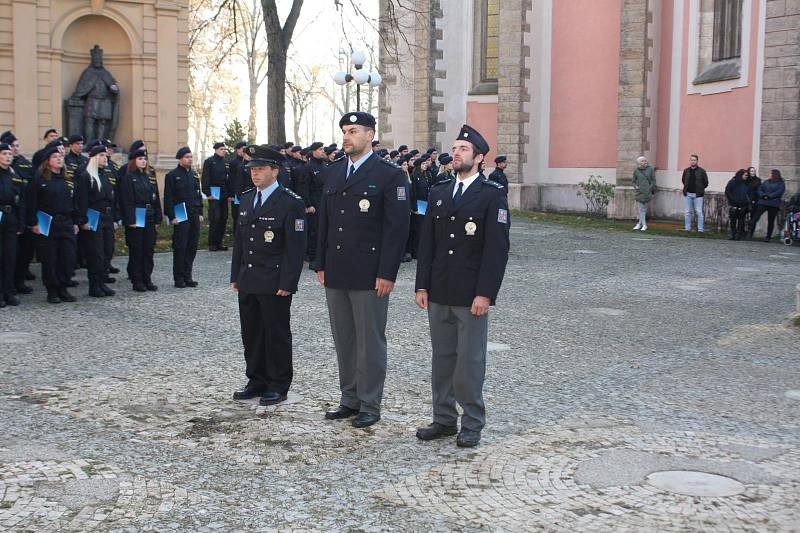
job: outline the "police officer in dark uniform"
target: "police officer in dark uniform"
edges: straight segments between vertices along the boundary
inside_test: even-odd
[[[17,242],[19,236],[23,233],[25,225],[24,185],[22,180],[17,178],[16,173],[12,166],[13,152],[8,143],[0,143],[0,308],[8,305],[15,306],[20,303],[15,294],[15,277]]]
[[[502,185],[507,191],[508,185],[508,180],[504,173],[504,171],[507,166],[507,157],[504,155],[498,155],[494,160],[496,166],[494,171],[489,175],[489,179]]]
[[[114,209],[116,217],[114,227],[116,231],[117,223],[119,219],[119,209],[117,183],[117,178],[120,168],[112,158],[114,150],[117,146],[113,141],[107,139],[100,142],[105,146],[107,153],[107,165],[105,169],[105,173],[108,179],[115,191],[115,204]],[[106,270],[111,274],[116,274],[121,271],[111,264],[115,250],[116,232],[114,232],[114,239],[111,243],[110,253],[106,258]],[[106,283],[116,281],[110,277],[106,279]]]
[[[320,207],[316,257],[312,265],[325,292],[337,356],[341,394],[339,407],[326,413],[326,419],[345,419],[357,414],[352,424],[358,428],[370,426],[379,420],[387,360],[385,331],[389,299],[404,252],[409,229],[409,193],[406,175],[395,163],[377,157],[371,149],[371,143],[375,135],[375,119],[370,113],[354,112],[343,115],[339,123],[343,133],[343,145],[348,156],[326,168],[324,180],[324,190]]]
[[[21,219],[23,226],[23,233],[17,236],[16,261],[14,272],[14,293],[19,294],[28,294],[32,292],[33,288],[25,284],[25,280],[33,280],[37,278],[28,268],[34,257],[36,244],[35,236],[27,226],[25,217]],[[23,191],[27,190],[27,186],[33,178],[33,170],[31,162],[20,154],[20,142],[10,130],[0,135],[0,143],[8,144],[13,155],[11,167],[14,171],[13,179]]]
[[[305,200],[308,231],[308,244],[306,258],[309,262],[313,261],[316,251],[316,245],[318,221],[317,214],[321,202],[324,185],[324,172],[327,167],[323,143],[316,142],[309,146],[309,160],[305,167],[303,187],[298,193]]]
[[[136,292],[155,291],[159,288],[152,283],[153,260],[156,238],[156,231],[163,218],[161,205],[155,172],[148,164],[146,150],[140,149],[129,154],[129,163],[125,173],[118,183],[121,216],[125,227],[126,243],[129,250],[128,275]],[[145,218],[143,227],[137,225],[136,209],[144,209]]]
[[[64,164],[67,175],[69,179],[75,182],[80,174],[82,168],[89,160],[82,154],[85,140],[81,135],[71,135],[68,140],[67,150],[65,154],[65,160]]]
[[[209,233],[209,251],[227,251],[227,247],[223,245],[223,240],[227,226],[228,214],[228,200],[230,188],[230,176],[229,163],[224,159],[227,152],[224,142],[216,142],[214,146],[214,154],[204,161],[202,169],[202,190],[208,199]],[[219,200],[212,199],[211,186],[220,188]]]
[[[89,153],[90,157],[86,165],[81,168],[76,180],[76,190],[80,231],[77,245],[83,248],[83,254],[86,259],[89,283],[89,296],[94,297],[114,296],[115,292],[104,284],[110,275],[107,269],[107,259],[114,245],[114,237],[116,214],[115,192],[106,169],[108,156],[105,146],[99,142],[94,144]],[[99,214],[96,230],[92,230],[89,224],[88,212],[90,208]]]
[[[458,418],[456,402],[462,406],[461,428],[457,438],[457,445],[463,447],[477,446],[485,421],[485,410],[482,392],[485,374],[489,307],[494,304],[503,279],[509,251],[509,214],[505,187],[484,178],[481,168],[489,146],[479,132],[464,124],[453,147],[454,168],[458,178],[441,182],[432,188],[419,245],[416,284],[416,302],[419,307],[428,311],[432,348],[433,423],[416,431],[420,440],[430,440],[456,434]]]
[[[47,301],[51,303],[72,302],[77,300],[67,289],[74,268],[78,214],[74,191],[71,183],[67,181],[64,169],[64,156],[58,146],[53,145],[40,154],[42,162],[28,186],[26,193],[26,212],[27,222],[37,236],[37,254],[42,266],[42,280],[47,290]],[[48,237],[43,234],[36,216],[39,211],[51,217]]]
[[[192,278],[192,269],[198,246],[200,227],[202,220],[202,195],[198,178],[192,167],[193,155],[188,147],[182,147],[177,152],[175,157],[178,161],[178,165],[166,175],[164,190],[164,211],[173,226],[172,244],[173,250],[173,273],[174,283],[177,288],[195,287],[199,284]],[[181,203],[185,204],[187,220],[183,221],[177,221],[175,209]]]
[[[244,174],[245,166],[243,152],[247,145],[246,141],[239,141],[234,145],[235,153],[235,157],[230,161],[229,166],[231,197],[231,213],[234,231],[237,226],[237,222],[239,210],[238,206],[240,202],[242,192],[252,186],[245,186]]]
[[[273,405],[285,401],[293,378],[292,355],[292,336],[290,326],[290,307],[301,273],[306,245],[304,204],[299,195],[281,186],[276,180],[283,157],[279,151],[262,145],[246,147],[252,159],[245,165],[250,169],[255,188],[244,194],[240,205],[239,222],[236,230],[231,266],[231,286],[238,294],[241,329],[248,382],[243,389],[234,393],[233,397],[238,400],[261,396],[260,404]]]

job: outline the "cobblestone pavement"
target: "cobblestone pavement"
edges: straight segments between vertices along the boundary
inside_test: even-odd
[[[404,264],[390,308],[389,365],[382,422],[364,431],[321,417],[338,399],[336,365],[322,292],[307,269],[293,304],[296,374],[289,402],[271,409],[229,399],[244,380],[235,296],[227,288],[229,254],[201,252],[196,263],[200,289],[175,289],[170,282],[170,255],[156,256],[158,293],[140,295],[123,282],[118,297],[88,299],[84,280],[78,304],[47,305],[40,287],[17,308],[0,310],[0,531],[267,531],[300,530],[571,531],[800,530],[800,333],[787,322],[800,274],[800,249],[774,245],[595,232],[514,220],[513,253],[497,309],[492,311],[486,394],[488,422],[480,448],[458,450],[453,439],[418,443],[413,429],[430,421],[430,349],[425,315],[413,305],[413,264]],[[674,471],[703,472],[714,482],[663,482]]]

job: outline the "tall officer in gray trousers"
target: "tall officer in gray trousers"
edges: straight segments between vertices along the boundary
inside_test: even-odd
[[[345,419],[357,414],[351,425],[355,427],[367,427],[379,421],[387,361],[385,332],[389,299],[403,255],[409,229],[409,193],[404,172],[394,163],[379,157],[372,152],[371,143],[375,135],[375,118],[367,112],[346,113],[339,122],[343,135],[343,143],[347,156],[325,168],[324,187],[319,211],[317,251],[312,266],[321,285],[325,287],[332,332],[337,353],[341,398],[339,407],[326,413],[326,419]]]
[[[489,307],[494,304],[503,279],[509,251],[509,215],[505,187],[484,177],[482,170],[484,158],[489,149],[488,144],[476,130],[464,124],[452,149],[455,177],[438,183],[431,189],[419,243],[416,285],[416,303],[420,308],[428,310],[432,347],[432,379],[433,423],[417,430],[417,436],[421,441],[456,435],[458,416],[456,402],[462,406],[463,414],[456,444],[461,447],[477,446],[485,421],[485,407],[482,394],[485,374]]]

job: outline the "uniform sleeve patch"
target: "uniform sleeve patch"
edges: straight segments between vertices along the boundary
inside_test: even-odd
[[[406,192],[406,188],[403,186],[399,187],[397,187],[397,199],[400,201],[405,201],[407,198]]]
[[[300,218],[302,219],[295,219],[295,231],[299,232],[304,231],[304,219]]]
[[[507,224],[508,222],[508,211],[505,209],[498,209],[498,214],[497,219],[498,223]]]

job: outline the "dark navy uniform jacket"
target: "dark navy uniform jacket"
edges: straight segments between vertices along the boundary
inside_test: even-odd
[[[76,185],[81,173],[88,162],[88,158],[81,154],[76,155],[72,151],[68,149],[65,154],[64,159],[64,165],[67,175],[67,179]]]
[[[324,187],[324,172],[327,167],[326,163],[322,160],[311,157],[307,164],[296,168],[301,169],[300,182],[295,182],[297,188],[296,192],[303,198],[307,207],[314,206],[317,210],[320,205]]]
[[[453,179],[438,183],[431,189],[419,243],[416,288],[428,290],[428,301],[444,305],[470,307],[475,296],[486,296],[494,304],[503,279],[510,246],[509,237],[510,220],[505,188],[479,174],[477,179],[467,188],[457,206],[453,204],[453,194],[457,180]]]
[[[76,185],[76,192],[79,220],[80,224],[84,224],[88,222],[87,210],[90,208],[110,217],[112,221],[117,220],[118,216],[116,208],[115,188],[110,180],[111,173],[104,171],[107,169],[98,169],[98,175],[101,185],[99,189],[96,183],[84,168],[81,172]]]
[[[319,211],[317,252],[312,269],[325,272],[325,285],[330,288],[352,290],[374,290],[377,277],[395,281],[404,253],[409,230],[409,192],[406,174],[394,163],[371,154],[347,181],[348,157],[330,164],[324,172],[324,191]]]
[[[305,207],[299,195],[279,185],[259,208],[253,209],[257,188],[243,194],[240,205],[231,264],[231,283],[237,283],[240,292],[255,294],[275,294],[279,289],[293,293],[297,291],[297,286],[302,270],[306,246]]]
[[[0,226],[8,227],[13,227],[14,232],[22,232],[25,228],[25,217],[24,180],[18,177],[12,166],[7,169],[0,168],[0,212],[2,212],[2,217],[0,220]]]
[[[71,219],[74,224],[79,224],[79,218],[75,196],[72,184],[66,180],[63,168],[60,174],[53,174],[50,179],[45,179],[38,171],[29,184],[25,194],[26,200],[26,213],[28,225],[32,227],[38,224],[36,213],[42,211],[52,216],[60,215]]]
[[[202,167],[202,190],[206,196],[211,197],[211,186],[220,187],[220,199],[223,200],[231,194],[230,185],[230,165],[225,159],[215,154],[205,160]]]
[[[179,165],[165,176],[164,196],[164,211],[167,217],[170,221],[175,218],[175,205],[182,203],[186,203],[187,216],[202,215],[202,199],[199,180],[196,172],[192,169],[186,169]]]
[[[508,180],[505,175],[504,170],[499,168],[495,168],[495,170],[489,175],[489,179],[504,186],[507,191],[508,185]]]
[[[133,172],[127,172],[118,183],[120,212],[124,225],[128,226],[136,223],[135,208],[146,208],[146,220],[151,221],[155,224],[161,224],[163,218],[158,188],[154,171],[145,173],[138,169]]]

